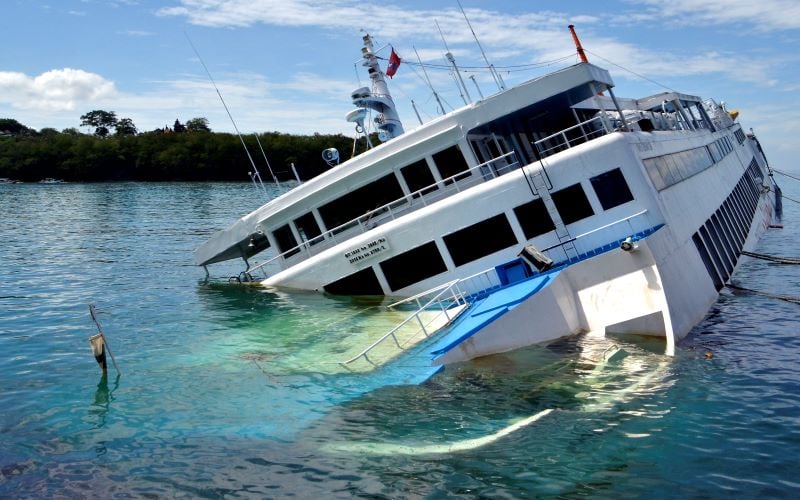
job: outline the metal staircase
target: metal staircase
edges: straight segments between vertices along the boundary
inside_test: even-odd
[[[559,242],[557,246],[563,249],[567,260],[578,257],[578,252],[573,242],[575,240],[569,232],[560,215],[550,194],[553,187],[548,175],[544,169],[544,159],[524,167],[524,172],[530,181],[530,184],[535,194],[539,196],[544,204],[555,227],[555,233]]]
[[[428,338],[452,322],[468,305],[465,299],[465,295],[459,287],[460,280],[455,280],[433,289],[391,304],[387,308],[392,309],[405,304],[415,303],[418,309],[384,335],[353,357],[340,363],[344,367],[356,371],[369,371],[383,365],[411,347]],[[366,363],[356,366],[355,362],[363,359]],[[424,302],[425,298],[434,295]],[[387,342],[390,338],[393,342]]]

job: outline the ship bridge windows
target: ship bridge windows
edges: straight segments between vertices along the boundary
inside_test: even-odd
[[[526,238],[531,239],[554,230],[555,226],[542,199],[537,197],[537,199],[514,208],[514,212]]]
[[[455,178],[455,180],[460,180],[472,174],[468,172],[469,167],[458,145],[453,146],[433,154],[433,159],[437,169],[442,179],[448,178],[460,173],[465,172],[462,176]],[[452,180],[444,182],[449,185]]]
[[[456,266],[460,266],[509,247],[518,244],[510,224],[505,214],[500,214],[447,235],[442,238]]]
[[[429,186],[431,187],[420,194],[424,195],[439,188],[435,184],[435,179],[425,159],[422,159],[409,165],[400,168],[400,172],[408,187],[411,193],[419,191]],[[418,194],[414,196],[420,196]]]
[[[446,271],[446,265],[434,241],[432,241],[390,258],[380,263],[380,267],[391,290],[396,291],[418,282]]]
[[[326,227],[332,229],[352,220],[366,213],[405,196],[397,177],[392,173],[362,187],[355,189],[333,201],[319,207],[319,213]]]
[[[298,244],[298,243],[288,224],[286,224],[274,230],[272,233],[276,241],[279,252],[282,253],[286,252],[294,248],[293,251],[285,255],[286,258],[299,252],[299,249],[295,248]]]
[[[624,177],[620,169],[616,168],[589,179],[604,211],[605,211],[633,200],[634,198]]]
[[[594,215],[594,212],[588,199],[580,183],[576,183],[568,187],[552,193],[552,199],[564,224],[566,225]]]

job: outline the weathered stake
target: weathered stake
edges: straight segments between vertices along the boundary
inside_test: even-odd
[[[102,330],[101,326],[97,317],[95,308],[93,304],[89,304],[89,308],[91,316],[97,327],[98,333],[89,339],[95,358],[104,373],[107,373],[107,366],[105,353],[106,349],[111,357],[115,369],[120,376],[121,374],[110,346]]]

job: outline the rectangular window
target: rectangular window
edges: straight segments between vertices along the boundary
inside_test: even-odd
[[[617,206],[633,200],[634,198],[630,190],[620,169],[616,168],[594,177],[590,179],[591,184],[604,210],[608,210]]]
[[[565,225],[581,220],[594,214],[593,210],[580,183],[578,183],[558,191],[552,193],[552,198],[561,217]]]
[[[539,198],[532,201],[514,208],[514,212],[526,238],[531,239],[542,234],[552,231],[555,227],[543,201]]]
[[[321,235],[321,231],[313,214],[314,213],[308,213],[294,220],[295,226],[302,240],[307,242],[310,241],[312,245],[320,242],[323,239],[314,239]]]
[[[726,270],[726,269],[720,256],[720,251],[711,239],[705,226],[701,226],[698,231],[718,271],[723,282],[724,283],[730,275]]]
[[[707,270],[708,273],[714,284],[715,289],[718,291],[722,289],[723,283],[714,266],[709,254],[698,233],[695,233],[692,238],[695,245]]]
[[[493,217],[445,236],[443,240],[454,262],[458,266],[468,263],[508,247],[519,244],[504,213]]]
[[[409,189],[412,193],[420,190],[429,186],[433,186],[421,194],[425,194],[439,188],[435,185],[435,179],[425,159],[423,159],[401,168],[400,171]]]
[[[408,251],[390,258],[380,263],[381,269],[392,291],[396,291],[418,282],[446,271],[447,269],[442,257],[433,241]]]
[[[273,235],[276,241],[279,252],[284,253],[298,245],[297,241],[288,224],[286,224],[273,231]],[[296,248],[291,252],[284,257],[288,257],[299,252],[299,249]]]
[[[369,267],[323,286],[323,289],[328,293],[336,295],[383,295],[383,291],[372,267]]]
[[[432,155],[433,159],[442,179],[445,179],[468,170],[468,165],[458,145],[455,145]],[[461,176],[455,178],[456,181],[472,174],[468,172]],[[453,181],[447,181],[447,184]]]
[[[402,198],[404,194],[398,180],[394,174],[390,174],[365,186],[350,191],[339,198],[322,206],[318,210],[321,217],[327,228],[333,229],[366,213],[391,202]]]

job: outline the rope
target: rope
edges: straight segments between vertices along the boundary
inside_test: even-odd
[[[796,203],[800,204],[800,200],[795,199],[790,197],[786,195],[781,192],[780,194],[781,198],[784,198],[795,203]],[[768,190],[774,192],[776,191],[770,187],[767,187]]]
[[[800,297],[787,295],[778,294],[774,294],[750,289],[731,284],[728,284],[727,287],[733,290],[746,292],[767,297],[786,301],[800,304]]]
[[[788,173],[781,171],[777,169],[772,169],[772,171],[796,180],[800,181],[800,178],[797,177]]]
[[[638,77],[664,88],[672,92],[678,92],[673,89],[663,84],[645,76],[635,72],[631,70],[613,62],[603,57],[598,54],[588,50],[584,48],[585,52],[587,52],[607,62],[608,63],[613,65]]]
[[[783,264],[791,264],[795,265],[800,264],[800,258],[795,258],[776,256],[765,254],[756,253],[747,251],[742,251],[741,254],[754,258],[760,259]]]

